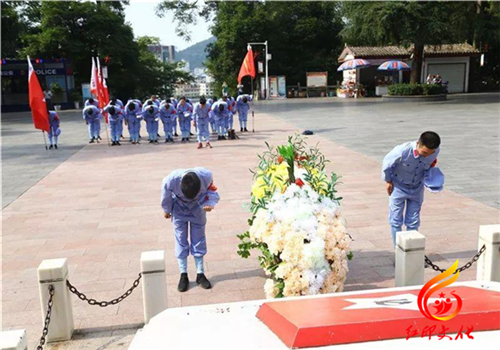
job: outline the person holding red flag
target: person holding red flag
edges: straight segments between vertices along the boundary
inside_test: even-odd
[[[36,74],[28,55],[27,58],[29,69],[28,81],[29,85],[29,102],[32,113],[33,122],[36,129],[39,129],[48,133],[50,131],[49,114],[47,108],[46,103],[43,92]],[[45,135],[43,133],[46,150],[47,146],[45,140]]]
[[[53,148],[58,149],[58,137],[59,137],[61,133],[60,124],[60,119],[58,115],[55,111],[49,111],[48,109],[49,117],[50,129],[48,133],[49,141],[50,144],[49,149]]]

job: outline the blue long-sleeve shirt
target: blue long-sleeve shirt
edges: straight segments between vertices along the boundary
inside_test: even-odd
[[[218,202],[220,198],[214,185],[212,172],[207,169],[200,167],[196,167],[191,169],[179,169],[172,172],[169,175],[163,179],[162,186],[161,204],[162,208],[165,213],[170,213],[175,215],[174,207],[177,207],[180,215],[189,215],[190,211],[199,212],[199,207],[209,206],[214,207]],[[181,182],[183,175],[189,172],[193,172],[197,174],[201,183],[201,187],[197,196],[192,200],[185,197],[181,189]]]
[[[147,121],[152,121],[156,120],[157,121],[159,117],[159,109],[156,105],[152,104],[154,105],[144,105],[142,111],[142,117]],[[152,114],[150,111],[152,108]]]
[[[182,105],[183,104],[179,102],[176,109],[178,114],[179,118],[190,118],[191,120],[192,116],[193,108],[191,104],[187,103],[187,102]]]
[[[393,182],[396,186],[400,186],[408,188],[418,188],[422,186],[425,174],[431,167],[435,166],[440,149],[438,147],[432,155],[425,157],[420,156],[417,151],[417,141],[412,142],[408,142],[397,146],[384,157],[382,169],[382,179],[387,182]]]
[[[100,109],[93,105],[88,105],[88,106],[84,108],[82,112],[83,116],[83,120],[84,118],[87,122],[97,120],[102,118],[102,115]],[[92,114],[89,113],[90,110],[92,110]]]
[[[161,103],[159,111],[160,117],[162,121],[167,122],[174,121],[176,117],[177,112],[175,108],[172,104],[168,103],[168,108],[166,104],[167,103]]]
[[[197,124],[199,121],[204,122],[208,122],[209,120],[210,105],[206,104],[203,107],[202,105],[198,103],[195,108],[194,111],[194,120],[195,120]]]
[[[229,117],[229,109],[227,103],[221,100],[218,101],[212,104],[210,113],[212,117],[216,120],[220,120],[224,118]],[[224,110],[222,111],[219,110],[219,105],[224,105]]]
[[[122,108],[117,104],[118,105],[114,105],[108,104],[103,110],[103,111],[108,113],[109,115],[109,120],[112,122],[119,122],[124,119],[124,114]],[[113,115],[112,116],[110,112],[109,114],[109,109],[113,106],[115,110],[115,114]]]

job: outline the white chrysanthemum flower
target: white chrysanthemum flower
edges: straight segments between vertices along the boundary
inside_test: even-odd
[[[347,233],[345,220],[340,213],[338,204],[330,199],[319,195],[309,184],[305,183],[302,187],[291,183],[283,194],[277,190],[267,204],[267,209],[262,209],[258,211],[250,229],[250,237],[253,241],[265,243],[270,253],[279,257],[281,261],[276,269],[272,271],[266,271],[266,275],[274,277],[266,281],[265,289],[267,297],[275,297],[279,291],[276,285],[275,279],[282,279],[284,283],[283,296],[292,296],[323,293],[330,293],[342,291],[348,270],[347,255],[350,251],[350,244],[351,240]],[[304,177],[304,169],[296,169],[296,178]]]
[[[274,280],[270,279],[267,279],[264,286],[264,290],[266,295],[266,298],[271,299],[271,298],[275,298],[279,291]]]
[[[314,270],[323,269],[328,269],[328,263],[325,257],[325,241],[318,237],[314,237],[308,244],[304,244],[303,253],[304,258],[306,265],[309,269],[316,269]]]

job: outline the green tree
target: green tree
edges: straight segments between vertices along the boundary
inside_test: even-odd
[[[174,67],[165,66],[160,62],[155,60],[153,55],[148,53],[147,46],[135,41],[132,29],[125,21],[123,9],[127,2],[113,2],[103,1],[91,2],[69,1],[42,1],[30,6],[26,5],[20,10],[22,18],[32,15],[34,19],[22,37],[24,47],[19,50],[21,58],[27,54],[38,57],[51,58],[63,57],[71,59],[75,78],[75,83],[78,88],[79,84],[90,81],[91,57],[99,56],[102,63],[106,57],[108,69],[108,84],[111,94],[125,99],[145,92],[158,93],[164,91],[165,86],[169,87],[180,78],[186,77]]]
[[[474,37],[474,26],[477,16],[474,2],[425,1],[365,2],[351,1],[342,3],[342,8],[346,21],[346,25],[342,33],[347,43],[354,45],[402,45],[406,47],[413,46],[411,80],[412,84],[420,81],[424,45],[437,45],[448,43],[463,42],[468,39],[472,44]]]
[[[1,48],[3,58],[16,58],[18,54],[18,50],[22,47],[19,38],[23,30],[23,26],[17,10],[19,3],[12,1],[1,1],[1,29],[2,33]]]
[[[199,7],[194,1],[164,1],[158,8],[159,12],[172,11],[179,27],[179,34],[189,37],[189,24],[195,24],[198,18],[211,19],[213,23],[211,31],[217,40],[207,47],[208,57],[206,65],[215,80],[215,90],[220,91],[222,82],[226,81],[229,85],[231,93],[235,93],[238,72],[247,50],[247,43],[268,41],[269,51],[274,56],[269,63],[270,74],[285,75],[288,84],[305,83],[307,71],[326,71],[335,72],[336,59],[342,48],[341,38],[337,35],[342,28],[339,4],[335,2],[286,2],[276,1],[206,2],[204,7]],[[257,59],[264,60],[263,48],[255,45],[254,49],[259,55]]]

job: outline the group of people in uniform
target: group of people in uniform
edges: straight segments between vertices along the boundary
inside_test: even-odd
[[[174,137],[180,136],[177,132],[179,127],[182,142],[189,142],[194,127],[197,138],[198,148],[202,148],[204,141],[207,148],[212,148],[210,141],[210,131],[218,136],[218,140],[226,140],[234,125],[234,115],[238,114],[240,132],[248,132],[247,126],[248,114],[252,97],[249,95],[241,94],[236,99],[226,94],[221,99],[201,97],[195,105],[190,99],[183,97],[177,100],[173,97],[161,101],[154,95],[143,101],[136,99],[129,99],[125,105],[120,99],[114,98],[102,110],[98,107],[99,103],[96,99],[91,98],[86,101],[83,111],[83,118],[88,126],[90,143],[99,142],[103,113],[108,114],[112,145],[121,145],[120,141],[123,137],[123,129],[124,123],[128,128],[131,144],[139,144],[141,137],[140,133],[142,121],[145,121],[149,143],[158,145],[159,133],[159,122],[162,121],[165,143],[174,143]]]

